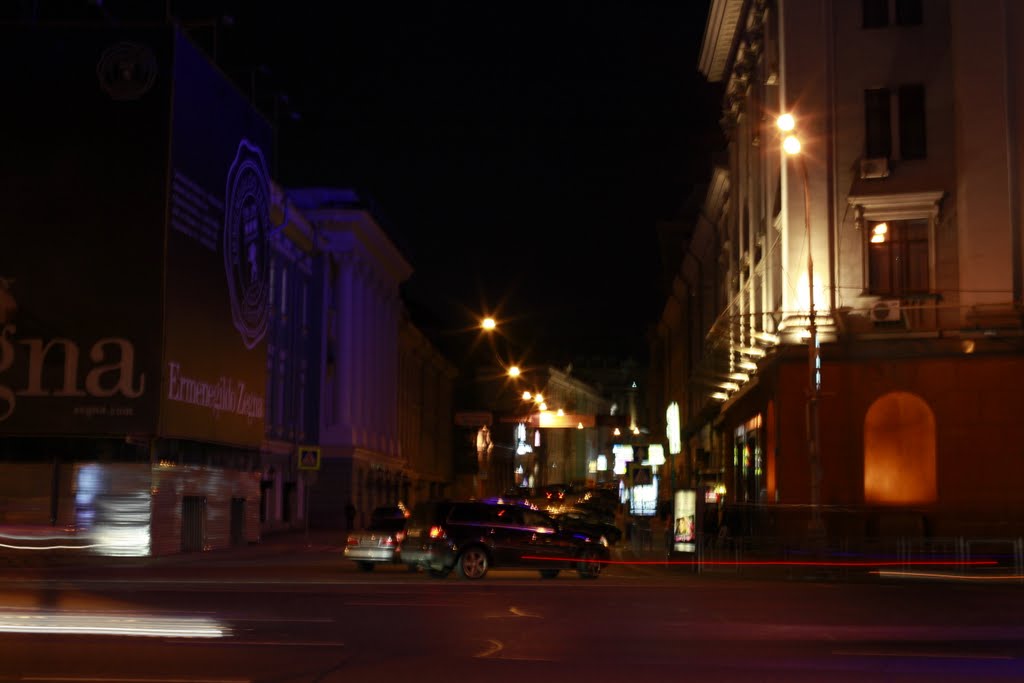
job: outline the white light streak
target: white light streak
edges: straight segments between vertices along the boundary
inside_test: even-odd
[[[230,630],[212,619],[201,617],[157,617],[141,615],[100,615],[85,613],[52,613],[6,611],[0,614],[0,632],[7,633],[85,634],[98,635],[191,638],[218,638],[230,635]]]

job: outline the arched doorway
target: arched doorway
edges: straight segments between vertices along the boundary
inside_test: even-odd
[[[906,392],[892,392],[877,399],[867,411],[864,424],[864,498],[866,503],[883,504],[919,504],[935,502],[937,495],[936,456],[936,431],[934,414],[926,402],[916,395]]]

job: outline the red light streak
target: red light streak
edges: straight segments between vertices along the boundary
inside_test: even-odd
[[[996,560],[973,560],[967,561],[947,560],[895,561],[824,561],[756,560],[720,561],[676,560],[613,560],[591,559],[573,559],[572,562],[595,562],[607,565],[624,565],[635,566],[639,565],[662,566],[691,566],[695,565],[710,566],[778,566],[853,567],[873,568],[878,567],[946,566],[992,566],[998,564]],[[554,558],[539,556],[523,556],[522,559],[542,561],[565,562],[566,558]]]

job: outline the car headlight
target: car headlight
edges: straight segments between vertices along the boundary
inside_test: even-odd
[[[599,540],[600,544],[604,546],[604,547],[608,547],[608,542],[605,536],[602,535]]]

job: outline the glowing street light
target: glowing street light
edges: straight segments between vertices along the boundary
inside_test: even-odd
[[[814,300],[814,273],[811,245],[811,230],[809,182],[805,156],[801,154],[801,143],[795,134],[796,122],[791,114],[786,113],[778,117],[777,125],[781,132],[788,133],[783,142],[783,149],[789,155],[795,157],[799,164],[799,169],[803,187],[805,235],[807,250],[807,267],[809,295],[808,356],[809,383],[808,398],[808,452],[811,469],[811,533],[819,537],[823,535],[824,529],[821,518],[820,501],[820,489],[822,476],[819,447],[819,408],[820,390],[819,371],[820,361]]]
[[[497,324],[493,317],[485,317],[481,322],[481,328],[485,330],[490,331],[496,329]]]
[[[521,369],[517,365],[513,365],[508,368],[507,372],[509,377],[515,378],[521,376]]]

